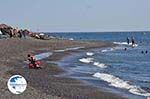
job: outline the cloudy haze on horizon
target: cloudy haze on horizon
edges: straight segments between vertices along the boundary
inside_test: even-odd
[[[34,31],[48,31],[52,32],[53,31],[57,32],[64,31],[73,31],[71,32],[78,31],[97,31],[95,32],[102,31],[145,31],[150,30],[150,0],[1,0],[0,3],[0,23],[5,23],[9,25],[16,26],[20,28],[27,28]]]

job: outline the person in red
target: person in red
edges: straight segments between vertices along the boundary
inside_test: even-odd
[[[40,62],[38,61],[35,60],[37,59],[33,58],[35,57],[29,54],[27,55],[28,57],[28,61],[30,62],[29,65],[30,70],[31,68],[38,69],[42,67],[39,66]]]
[[[29,54],[27,55],[28,59],[29,63],[30,61],[29,66],[29,68],[36,68],[36,66],[35,61],[36,61],[34,57]]]

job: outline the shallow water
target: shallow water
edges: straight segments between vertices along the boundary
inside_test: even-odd
[[[97,38],[99,40],[111,41],[116,43],[120,45],[117,46],[112,48],[94,49],[90,51],[81,53],[77,55],[70,56],[69,58],[66,58],[59,63],[59,65],[63,67],[64,69],[68,71],[68,75],[74,78],[80,79],[98,87],[102,87],[110,90],[127,97],[127,98],[132,99],[145,99],[149,97],[150,97],[150,34],[148,34],[144,35],[140,33],[132,34],[136,39],[137,46],[133,48],[125,42],[125,40],[127,36],[131,36],[132,35],[128,33],[126,34],[113,34],[109,33],[111,34],[97,34],[97,37],[99,36],[98,35],[102,37]],[[127,51],[123,50],[127,47]],[[146,54],[145,52],[147,49],[148,53]],[[141,53],[141,51],[144,51],[144,54]],[[95,37],[96,33],[92,36]],[[92,41],[92,39],[90,36],[89,39],[90,37]]]
[[[41,53],[34,56],[36,60],[41,60],[50,56],[54,53],[51,52],[44,52],[46,53]]]
[[[109,58],[107,58],[107,56],[103,55],[105,53],[102,53],[99,50],[97,54],[96,52],[98,51],[94,52],[96,53],[95,55],[91,56],[90,57],[85,54],[87,53],[82,53],[79,55],[75,55],[71,57],[65,58],[65,59],[60,61],[59,64],[61,66],[66,70],[69,72],[64,76],[71,76],[71,77],[83,80],[88,81],[94,85],[94,83],[97,87],[101,87],[101,86],[97,86],[98,81],[95,82],[95,80],[98,80],[106,81],[107,82],[106,86],[105,84],[102,86],[108,87],[113,87],[123,89],[123,90],[124,91],[120,92],[116,88],[116,93],[120,93],[123,95],[126,95],[128,98],[133,99],[144,99],[144,97],[139,97],[142,96],[149,96],[149,91],[146,89],[149,89],[149,75],[145,75],[147,76],[146,80],[144,76],[144,78],[141,78],[146,74],[142,73],[141,77],[140,74],[136,72],[140,71],[138,70],[132,69],[135,67],[129,67],[121,62],[121,59],[117,60],[116,61],[115,58],[113,58],[115,61],[113,61],[109,55]],[[101,53],[101,57],[99,57],[100,53]],[[114,88],[110,89],[114,91]],[[133,96],[135,95],[139,95],[141,96]],[[81,61],[80,59],[85,59]],[[99,81],[99,83],[103,83],[100,81]],[[134,95],[131,95],[131,93],[134,94]],[[111,53],[113,52],[109,52],[107,53]],[[98,64],[93,64],[96,63]]]

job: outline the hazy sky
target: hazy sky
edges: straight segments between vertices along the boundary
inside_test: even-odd
[[[13,26],[17,26],[20,28],[27,28],[34,31],[88,31],[119,31],[140,30],[150,30],[150,0],[0,0],[0,23],[5,23]]]

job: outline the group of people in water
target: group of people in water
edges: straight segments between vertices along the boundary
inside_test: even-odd
[[[131,37],[131,43],[133,46],[135,44],[135,40],[134,37]],[[127,43],[129,46],[130,42],[130,38],[128,36],[127,38]]]
[[[126,41],[129,46],[131,44],[133,48],[135,44],[135,40],[134,37],[131,37],[131,40],[128,36],[126,40]],[[123,49],[126,51],[127,49],[128,48]]]
[[[128,36],[127,38],[126,41],[127,39],[127,44],[130,45],[132,45],[133,48],[135,44],[135,41],[134,37],[131,37],[131,40]],[[141,51],[142,54],[148,54],[149,53],[148,50],[144,50],[146,51]],[[127,49],[128,48],[123,49],[126,51]]]
[[[144,51],[141,51],[142,54],[148,54],[148,50]]]

